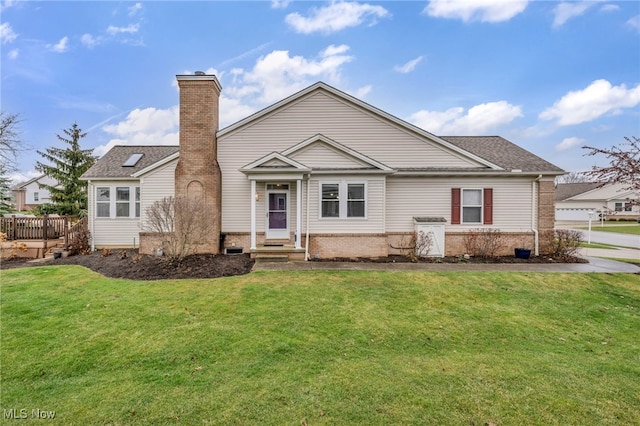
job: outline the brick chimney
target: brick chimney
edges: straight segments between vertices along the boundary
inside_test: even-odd
[[[221,91],[221,87],[215,75],[207,75],[203,72],[197,70],[194,75],[176,75],[180,92],[179,121],[180,125],[179,138],[180,152],[179,159],[175,173],[175,196],[202,199],[213,223],[211,235],[203,235],[197,252],[219,254],[219,244],[221,228],[221,173],[217,159],[217,134],[219,123],[219,98]]]

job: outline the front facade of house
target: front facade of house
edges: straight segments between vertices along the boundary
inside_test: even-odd
[[[601,216],[615,220],[637,220],[640,215],[640,206],[632,203],[640,198],[640,194],[628,189],[628,185],[620,183],[601,186],[597,183],[589,183],[585,184],[559,184],[556,200],[556,221],[589,221],[589,212],[593,212],[593,218],[597,220]]]
[[[83,176],[89,181],[90,225],[96,247],[132,246],[142,231],[141,251],[151,252],[163,243],[145,233],[145,208],[164,196],[197,194],[206,199],[224,240],[214,237],[210,244],[211,252],[230,247],[242,247],[244,252],[255,252],[274,245],[289,247],[293,257],[322,258],[368,256],[384,256],[404,251],[417,230],[429,232],[435,239],[430,255],[464,254],[464,234],[473,229],[500,229],[509,241],[504,251],[513,253],[513,247],[525,245],[537,249],[540,233],[554,228],[554,178],[564,171],[500,137],[437,137],[321,82],[316,84],[218,132],[217,127],[219,85],[215,77],[201,74],[178,77],[180,89],[180,147],[114,147]],[[134,166],[122,165],[134,154],[143,154]]]
[[[57,185],[57,181],[54,179],[45,175],[42,175],[17,185],[12,190],[15,202],[15,207],[17,211],[24,211],[33,209],[37,206],[51,202],[50,193],[46,188],[41,188],[40,185],[46,185],[53,186]]]

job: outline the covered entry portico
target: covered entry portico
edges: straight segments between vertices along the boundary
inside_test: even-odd
[[[264,220],[264,239],[265,245],[274,242],[291,246],[291,232],[294,234],[293,249],[302,251],[303,198],[305,198],[304,183],[309,177],[311,169],[302,164],[297,162],[278,153],[273,153],[240,169],[250,181],[250,205],[251,213],[250,242],[252,251],[259,250],[257,235],[258,221]],[[259,213],[264,213],[263,219]]]

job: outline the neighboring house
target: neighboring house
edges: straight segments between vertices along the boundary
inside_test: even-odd
[[[40,187],[42,184],[51,186],[55,186],[58,182],[56,180],[45,175],[41,175],[22,183],[15,185],[12,189],[15,201],[15,207],[17,211],[25,211],[30,210],[37,206],[51,202],[49,190]]]
[[[221,89],[215,76],[199,73],[177,77],[180,93],[180,146],[115,146],[82,176],[89,182],[89,225],[95,247],[126,247],[139,244],[142,253],[152,253],[163,244],[155,235],[146,232],[145,208],[165,196],[195,196],[204,200],[210,211],[214,230],[204,243],[205,251],[214,253],[232,247],[256,254],[271,250],[274,244],[292,257],[324,258],[386,255],[401,252],[418,229],[431,232],[435,242],[430,255],[465,254],[464,236],[472,229],[500,229],[509,241],[503,252],[513,254],[513,248],[525,245],[537,251],[540,233],[554,229],[554,178],[565,171],[500,137],[438,137],[319,81],[315,84],[228,127],[218,131],[218,102]]]
[[[631,200],[638,200],[640,196],[637,192],[626,189],[629,185],[621,184],[608,184],[603,186],[599,183],[570,183],[566,184],[558,184],[556,188],[556,221],[589,221],[589,211],[594,213],[593,218],[597,220],[602,213],[607,219],[618,220],[636,220],[640,215],[640,205],[632,206]]]

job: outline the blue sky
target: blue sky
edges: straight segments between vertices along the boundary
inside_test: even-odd
[[[174,76],[199,70],[215,73],[222,84],[221,123],[222,128],[317,81],[323,81],[437,135],[500,135],[569,171],[587,170],[594,164],[605,164],[604,159],[584,156],[583,144],[604,147],[623,142],[623,136],[640,135],[640,1],[595,1],[453,0],[374,2],[298,2],[284,0],[247,2],[198,1],[186,2],[2,1],[0,32],[2,111],[20,114],[22,138],[28,149],[20,154],[18,180],[35,176],[36,150],[59,145],[56,136],[75,122],[88,133],[82,145],[100,155],[115,144],[178,144],[177,90]]]

